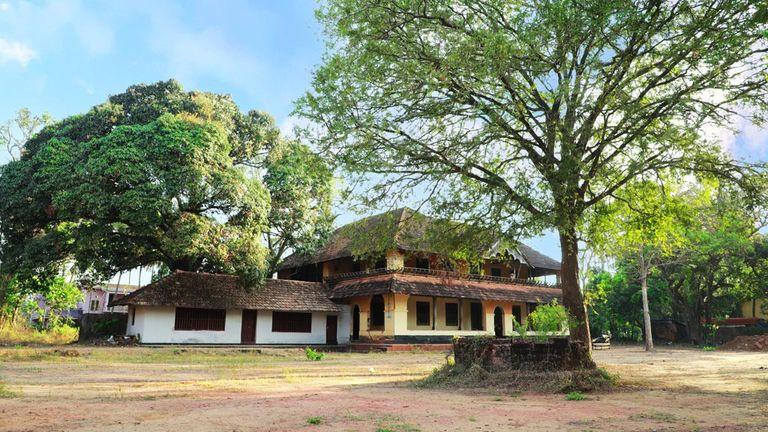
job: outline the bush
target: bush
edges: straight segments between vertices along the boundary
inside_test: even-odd
[[[568,401],[581,401],[585,399],[585,397],[582,392],[576,391],[572,391],[567,394],[565,398]]]
[[[323,423],[323,418],[318,416],[313,416],[315,417],[310,417],[307,419],[307,423],[313,425],[319,425]]]
[[[319,352],[309,347],[306,347],[305,352],[307,359],[311,361],[319,361],[323,359],[324,357],[324,353]]]
[[[527,324],[536,332],[545,334],[558,333],[568,328],[572,323],[573,319],[562,305],[558,304],[556,299],[549,304],[538,306],[533,312],[528,315],[527,320]]]

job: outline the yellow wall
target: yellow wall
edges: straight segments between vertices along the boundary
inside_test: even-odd
[[[742,303],[741,308],[742,316],[747,317],[753,317],[760,318],[768,320],[768,314],[762,312],[763,308],[762,307],[768,300],[764,299],[758,299],[754,301],[754,315],[753,312],[753,301],[749,301]]]
[[[360,337],[374,339],[391,337],[395,335],[407,335],[411,332],[433,331],[438,332],[456,332],[471,331],[471,303],[477,302],[483,304],[483,323],[484,327],[481,331],[492,335],[494,329],[494,311],[497,306],[501,307],[504,313],[504,334],[509,335],[514,331],[512,309],[513,305],[521,306],[522,320],[526,319],[527,308],[525,304],[505,301],[483,301],[438,297],[436,298],[437,306],[435,329],[432,331],[433,307],[433,298],[428,296],[411,296],[403,294],[383,294],[385,305],[385,324],[383,330],[371,330],[369,321],[371,296],[359,297],[350,299],[350,307],[353,311],[356,304],[360,310]],[[459,315],[460,326],[445,326],[445,303],[459,303],[461,311]],[[416,305],[417,301],[430,303],[430,323],[426,325],[416,325]]]

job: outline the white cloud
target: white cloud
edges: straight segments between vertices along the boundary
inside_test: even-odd
[[[10,11],[10,4],[6,2],[2,2],[1,4],[0,2],[0,12]]]
[[[0,38],[0,63],[12,62],[16,62],[22,66],[25,67],[28,63],[30,61],[38,56],[36,52],[28,46],[21,42],[7,40],[3,38]]]

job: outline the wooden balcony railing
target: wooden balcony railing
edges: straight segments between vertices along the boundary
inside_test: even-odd
[[[362,277],[396,273],[425,275],[446,278],[472,280],[493,282],[503,284],[513,283],[534,286],[553,288],[559,288],[560,284],[552,284],[532,279],[524,279],[473,274],[451,271],[427,269],[410,267],[405,267],[398,269],[378,268],[355,272],[348,272],[335,274],[323,279],[328,283],[332,284],[340,281]]]

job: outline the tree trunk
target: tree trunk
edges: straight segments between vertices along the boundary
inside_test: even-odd
[[[563,295],[563,304],[568,311],[576,321],[576,326],[570,326],[570,335],[573,340],[582,342],[591,354],[591,339],[587,314],[579,284],[578,253],[578,243],[576,237],[575,230],[568,231],[564,229],[560,229],[559,233],[562,257],[561,268],[561,284]]]
[[[647,278],[648,272],[646,268],[641,269],[641,283],[642,301],[645,336],[645,351],[653,351],[654,349],[650,314],[649,309],[648,293]]]

